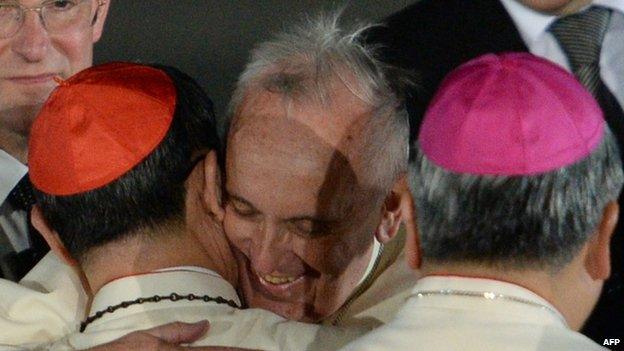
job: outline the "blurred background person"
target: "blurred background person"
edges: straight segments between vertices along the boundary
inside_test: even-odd
[[[100,39],[110,3],[103,0],[23,0],[15,1],[1,0],[0,5],[0,277],[17,281],[37,263],[49,249],[29,223],[28,214],[33,203],[32,188],[28,181],[26,160],[28,152],[28,138],[31,124],[42,104],[56,85],[54,77],[66,78],[92,64],[94,43]]]

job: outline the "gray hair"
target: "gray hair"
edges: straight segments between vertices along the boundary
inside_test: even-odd
[[[599,225],[606,203],[617,200],[624,181],[620,157],[616,141],[609,129],[605,127],[605,137],[599,146],[586,158],[566,167],[534,176],[483,176],[453,173],[445,170],[428,160],[421,150],[417,150],[416,161],[410,164],[410,181],[416,204],[424,259],[437,263],[474,263],[505,268],[535,268],[555,271],[569,263]]]
[[[259,44],[252,52],[252,57],[238,81],[229,108],[229,130],[239,129],[238,112],[249,92],[268,91],[282,95],[286,104],[297,102],[311,103],[326,107],[332,105],[332,93],[337,83],[342,84],[356,97],[371,107],[372,115],[369,123],[365,126],[358,152],[363,162],[359,162],[365,170],[366,180],[377,188],[387,190],[399,175],[407,171],[409,129],[406,110],[390,85],[389,75],[395,74],[394,68],[384,64],[376,58],[376,48],[363,43],[363,33],[372,26],[360,25],[345,30],[339,26],[340,12],[330,15],[320,15],[276,36],[272,40]]]

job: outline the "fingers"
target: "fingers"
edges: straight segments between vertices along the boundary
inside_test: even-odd
[[[201,351],[260,351],[262,350],[257,350],[247,349],[232,347],[225,347],[212,346],[208,347],[179,347],[174,350],[182,350]]]
[[[187,349],[176,345],[183,343],[191,343],[202,337],[208,329],[209,325],[207,321],[202,321],[195,323],[190,323],[174,322],[150,329],[131,333],[115,341],[90,349],[92,351],[121,351],[132,350],[155,351],[174,351]]]
[[[93,348],[88,349],[87,351],[122,351],[134,349],[138,349],[148,351],[173,351],[175,346],[165,343],[158,339],[152,336],[139,331],[131,333],[119,339],[109,343],[103,344]]]
[[[199,339],[209,330],[209,322],[205,320],[200,322],[192,323],[174,322],[143,331],[143,333],[150,335],[159,339],[164,342],[172,344],[191,343]]]
[[[255,351],[253,350],[230,347],[188,347],[178,346],[182,343],[191,343],[202,337],[207,331],[209,327],[209,322],[204,320],[196,323],[192,323],[174,322],[150,329],[131,333],[122,338],[107,344],[96,347],[88,350],[95,351],[123,351],[131,349],[150,351],[181,351],[185,350],[198,351]]]

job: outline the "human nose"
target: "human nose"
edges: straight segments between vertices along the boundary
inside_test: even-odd
[[[270,221],[266,221],[259,227],[259,231],[256,233],[253,248],[253,263],[257,271],[264,273],[271,273],[277,270],[281,259],[287,252],[287,238],[280,233],[279,225]]]
[[[48,49],[50,41],[48,33],[44,27],[39,14],[37,11],[27,11],[24,15],[24,22],[19,31],[13,39],[13,50],[29,62],[36,62],[44,59]]]

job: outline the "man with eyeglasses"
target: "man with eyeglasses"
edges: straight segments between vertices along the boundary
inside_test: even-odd
[[[103,0],[0,0],[0,277],[17,281],[49,250],[30,226],[28,217],[32,202],[32,190],[26,176],[28,170],[26,163],[30,126],[40,107],[55,86],[54,77],[66,78],[92,64],[93,44],[100,39],[110,2]]]

